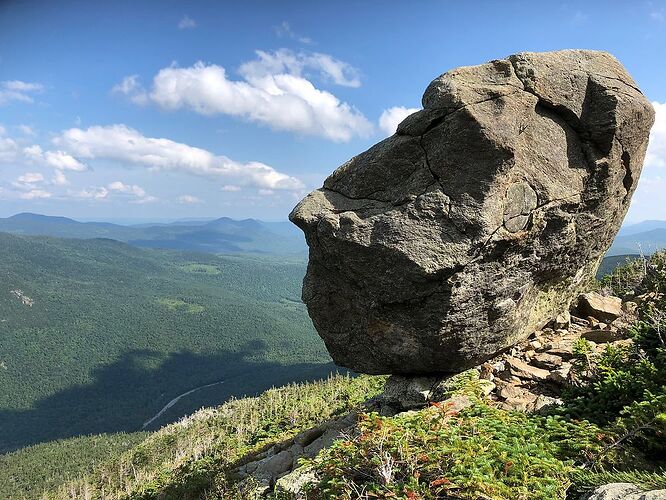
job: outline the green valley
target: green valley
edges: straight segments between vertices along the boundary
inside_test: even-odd
[[[0,234],[0,404],[0,451],[7,451],[35,443],[85,434],[139,430],[175,397],[200,387],[181,399],[146,427],[152,430],[202,407],[218,404],[232,397],[257,393],[277,384],[322,377],[335,369],[299,298],[305,262],[296,258],[234,256],[142,249],[111,240],[73,240]]]

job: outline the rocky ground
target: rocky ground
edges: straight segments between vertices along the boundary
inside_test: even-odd
[[[629,326],[635,321],[636,301],[624,302],[619,298],[591,292],[581,296],[577,306],[570,311],[561,315],[547,327],[536,331],[525,341],[515,346],[507,353],[481,366],[481,377],[492,382],[495,387],[489,395],[503,409],[526,411],[538,411],[548,406],[561,403],[559,396],[564,386],[580,383],[594,370],[594,358],[609,345],[618,345],[630,342],[627,335]],[[575,359],[579,360],[579,369],[573,369]]]
[[[582,294],[574,307],[509,351],[477,367],[485,394],[502,409],[529,412],[543,411],[552,406],[562,404],[560,397],[565,386],[585,383],[595,370],[595,357],[610,345],[618,346],[629,343],[629,328],[636,320],[636,310],[639,302],[650,297],[642,296],[623,301],[619,298],[594,292]],[[301,490],[304,484],[313,479],[312,473],[298,468],[299,458],[312,457],[335,440],[354,433],[357,414],[352,413],[304,432],[285,442],[268,449],[236,470],[236,474],[260,496],[275,492],[288,498],[303,498]],[[365,411],[375,411],[385,416],[390,416],[450,400],[444,396],[455,377],[395,376],[388,378],[383,394],[366,403]],[[591,499],[618,500],[626,498],[649,500],[666,499],[666,491],[641,492],[633,485],[620,483],[605,486],[592,493]],[[452,401],[458,406],[465,407],[465,401]]]

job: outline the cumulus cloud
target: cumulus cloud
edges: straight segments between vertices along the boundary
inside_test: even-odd
[[[216,155],[206,150],[163,138],[146,137],[137,131],[124,125],[113,125],[109,126],[94,126],[84,130],[77,128],[66,130],[53,139],[54,144],[66,151],[74,157],[90,160],[97,159],[106,159],[146,167],[152,170],[178,171],[196,175],[225,179],[232,179],[238,184],[250,185],[264,189],[300,189],[304,187],[303,183],[298,179],[277,171],[270,166],[257,162],[240,163],[221,155]]]
[[[129,199],[129,203],[138,203],[142,204],[157,201],[156,197],[147,194],[143,188],[137,185],[126,184],[121,181],[114,181],[105,186],[93,187],[77,191],[70,191],[70,196],[82,199],[103,201],[108,199],[114,195],[120,196]]]
[[[420,110],[417,108],[408,108],[400,106],[396,106],[384,110],[379,119],[379,128],[387,135],[391,135],[395,133],[398,125],[408,116]]]
[[[652,103],[656,112],[655,122],[650,134],[650,140],[645,163],[646,167],[651,167],[666,168],[666,103],[660,103],[656,101]]]
[[[181,19],[178,24],[178,28],[181,30],[192,29],[196,27],[197,25],[195,20],[191,18],[187,15],[186,15],[181,18]]]
[[[27,172],[17,178],[18,182],[29,184],[39,183],[44,181],[44,176],[40,173]]]
[[[303,52],[297,53],[287,49],[280,49],[274,52],[256,51],[257,59],[242,64],[239,70],[246,80],[251,81],[255,79],[278,74],[290,74],[301,78],[309,70],[314,70],[322,77],[329,80],[338,85],[357,88],[361,86],[358,70],[344,61],[338,60],[327,54],[319,53],[307,53]]]
[[[322,77],[340,85],[355,87],[360,85],[358,73],[353,67],[326,54],[304,54],[283,49],[272,53],[257,51],[257,59],[242,64],[239,70],[243,80],[233,80],[228,78],[225,68],[214,64],[197,63],[190,67],[182,68],[173,65],[159,71],[153,80],[149,93],[138,87],[126,92],[131,99],[140,102],[146,99],[166,110],[189,109],[204,115],[226,114],[266,125],[274,129],[319,136],[338,142],[347,142],[355,136],[367,136],[373,131],[373,126],[362,113],[347,103],[341,101],[330,92],[318,89],[306,76],[307,71],[313,71]],[[129,88],[132,84],[123,86],[122,81],[119,88]]]
[[[144,189],[137,185],[127,185],[120,181],[116,181],[109,184],[108,188],[112,191],[114,191],[125,194],[131,194],[138,197],[145,197],[146,193]]]
[[[198,204],[203,202],[198,198],[194,196],[190,195],[183,195],[179,197],[178,198],[178,202],[181,204]]]
[[[34,102],[33,94],[40,93],[44,90],[43,84],[26,82],[15,80],[0,81],[0,105],[2,105],[12,101],[16,101],[28,103]]]
[[[20,194],[19,197],[20,199],[27,200],[44,199],[52,197],[52,193],[42,189],[32,189]]]
[[[81,191],[70,192],[70,195],[77,198],[96,200],[104,200],[108,197],[109,193],[108,189],[104,187],[98,187],[96,188],[91,188],[80,190]]]
[[[225,185],[223,186],[222,186],[221,190],[225,192],[237,192],[241,191],[241,187],[240,186],[232,185]]]
[[[60,150],[52,151],[43,151],[40,145],[33,145],[24,148],[23,152],[26,158],[34,163],[44,164],[57,170],[64,171],[73,171],[80,172],[85,171],[89,168],[85,164],[65,152]]]

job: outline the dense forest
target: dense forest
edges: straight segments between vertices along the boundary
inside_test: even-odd
[[[0,267],[0,452],[39,442],[83,434],[138,430],[174,398],[197,387],[220,382],[185,396],[146,427],[151,430],[203,406],[218,404],[233,396],[251,394],[291,381],[320,377],[335,369],[323,345],[314,330],[299,296],[306,262],[294,258],[228,256],[135,248],[112,240],[73,240],[0,234],[0,248],[4,249]]]

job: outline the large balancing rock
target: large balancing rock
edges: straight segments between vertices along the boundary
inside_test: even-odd
[[[393,135],[341,166],[316,190],[299,203],[289,218],[304,231],[311,253],[303,289],[303,298],[316,328],[336,363],[369,374],[457,372],[478,364],[518,342],[566,308],[592,276],[619,228],[639,178],[655,111],[622,65],[611,54],[593,51],[569,50],[543,53],[522,53],[481,65],[455,69],[434,80],[425,91],[422,110],[406,118]]]

